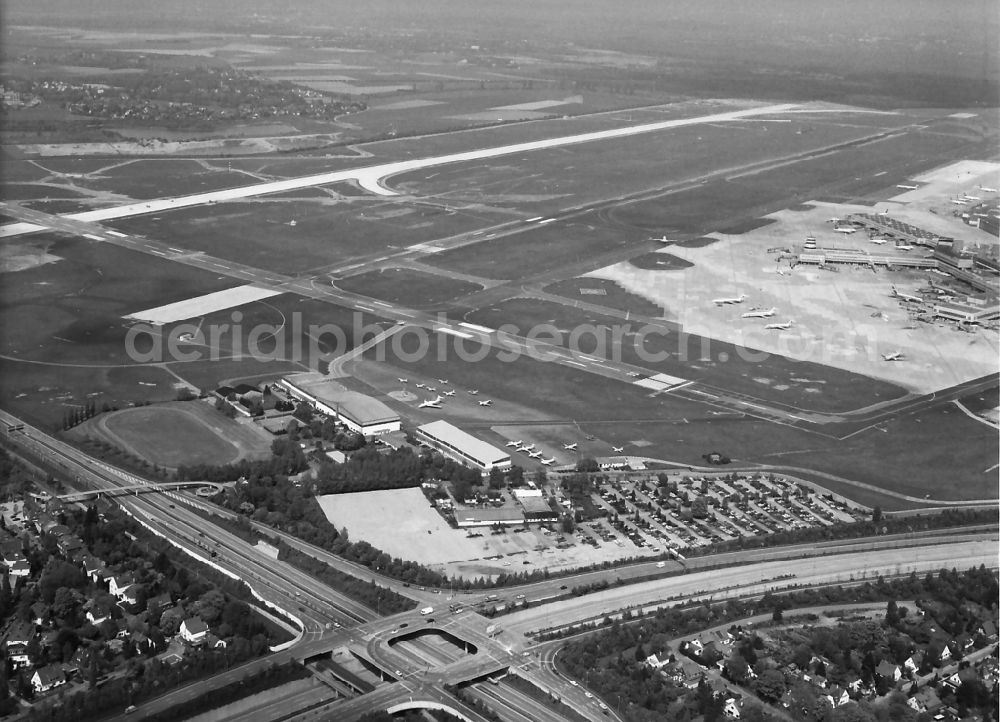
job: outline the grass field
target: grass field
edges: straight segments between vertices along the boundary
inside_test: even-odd
[[[634,237],[617,230],[574,221],[553,223],[530,227],[523,231],[442,252],[425,259],[427,264],[493,279],[517,279],[523,281],[558,270],[564,271],[575,264],[583,263],[588,265],[604,256],[621,255],[625,249],[636,243]]]
[[[617,309],[635,314],[653,317],[662,317],[664,309],[660,306],[639,295],[631,293],[615,282],[607,279],[585,277],[561,280],[546,286],[543,291],[564,297],[573,302],[577,301]]]
[[[45,428],[60,426],[67,414],[94,400],[99,409],[106,401],[110,406],[126,407],[134,403],[156,402],[170,400],[176,397],[175,383],[177,379],[161,368],[150,366],[69,366],[20,362],[9,357],[0,358],[0,403],[5,409]]]
[[[392,268],[365,273],[336,281],[336,286],[346,291],[359,294],[412,308],[426,309],[482,289],[482,285],[406,268]]]
[[[205,252],[214,256],[284,273],[291,273],[363,259],[383,251],[401,248],[449,235],[470,231],[507,218],[480,208],[461,210],[399,200],[327,200],[306,201],[265,198],[185,209],[152,217],[139,217],[114,221],[110,225],[125,232],[146,235],[151,238],[169,239],[171,245]]]
[[[129,325],[121,317],[132,312],[230,287],[235,283],[210,273],[111,245],[43,234],[32,236],[33,241],[44,244],[48,253],[64,260],[4,275],[0,290],[0,311],[5,321],[0,340],[0,352],[25,359],[76,364],[94,363],[103,364],[128,363],[124,345]]]
[[[180,348],[199,354],[201,360],[239,356],[246,359],[268,360],[288,360],[315,368],[320,357],[344,353],[358,344],[358,333],[367,338],[378,333],[391,324],[381,317],[335,304],[290,294],[284,294],[237,307],[214,312],[192,320],[164,325],[164,334],[179,333],[182,323],[189,332],[192,324],[201,329],[200,342]],[[179,368],[174,369],[179,373],[185,373]]]
[[[172,468],[182,464],[224,464],[235,460],[240,454],[240,450],[199,417],[180,408],[151,406],[123,410],[109,415],[101,420],[108,433],[117,439],[121,446],[152,463]]]
[[[494,328],[506,323],[516,325],[524,335],[534,326],[553,323],[563,332],[563,344],[567,343],[571,329],[589,324],[608,330],[604,335],[606,354],[617,354],[622,361],[659,372],[745,394],[770,402],[819,411],[843,411],[867,406],[873,399],[886,400],[902,396],[906,391],[891,384],[826,366],[793,360],[774,354],[757,354],[751,349],[742,349],[725,342],[664,330],[646,336],[640,353],[635,335],[642,325],[563,305],[531,299],[512,299],[501,304],[469,314],[471,322]],[[590,335],[581,336],[580,351],[589,354],[598,351],[598,341]],[[627,330],[620,345],[611,345],[612,327],[621,327]],[[643,355],[666,355],[663,360],[643,360]]]

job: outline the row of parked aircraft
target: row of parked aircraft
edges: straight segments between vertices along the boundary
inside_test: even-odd
[[[526,445],[520,440],[511,440],[506,443],[507,447],[515,448],[515,452],[526,453],[529,457],[537,460],[544,465],[548,466],[556,462],[556,458],[554,457],[547,459],[543,458],[543,454],[540,450],[536,450],[535,445],[531,444]]]
[[[456,395],[456,390],[452,389],[443,391],[434,398],[423,401],[418,406],[418,408],[433,408],[440,409],[443,402],[447,399]],[[438,388],[422,383],[416,383],[414,387],[432,392],[436,392]],[[493,402],[491,398],[478,401],[479,406],[487,407],[492,406]],[[479,389],[470,389],[467,393],[474,396],[479,394]],[[409,382],[408,378],[397,377],[398,382],[405,384]],[[438,383],[445,385],[449,384],[448,379],[438,379]]]

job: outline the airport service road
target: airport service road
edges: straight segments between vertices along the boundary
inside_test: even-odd
[[[284,192],[350,180],[354,180],[371,192],[382,195],[397,195],[382,184],[387,177],[404,173],[449,164],[487,159],[596,141],[614,139],[692,125],[739,120],[791,111],[799,106],[793,104],[782,104],[672,120],[547,139],[426,158],[380,164],[371,166],[258,184],[231,189],[134,203],[116,207],[70,214],[65,217],[88,222],[97,222],[213,203]],[[45,226],[28,223],[11,223],[0,227],[0,237],[10,237],[44,230]]]
[[[670,598],[676,601],[694,598],[720,599],[760,595],[770,590],[796,584],[807,586],[830,583],[841,583],[914,572],[920,574],[944,568],[966,569],[985,565],[990,568],[997,568],[1000,544],[995,538],[969,542],[941,544],[839,555],[833,557],[777,561],[691,574],[621,587],[512,613],[497,620],[505,631],[516,635],[551,627],[558,627],[614,613],[623,608],[659,604]]]

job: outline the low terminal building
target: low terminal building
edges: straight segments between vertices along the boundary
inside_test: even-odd
[[[467,433],[445,421],[441,420],[417,427],[416,438],[423,443],[440,451],[445,455],[461,463],[472,466],[483,472],[490,472],[494,467],[505,471],[511,468],[511,459],[509,454]]]
[[[301,401],[306,401],[319,411],[340,421],[350,429],[366,436],[375,436],[400,430],[400,417],[385,404],[378,400],[359,392],[349,390],[330,377],[315,372],[290,375],[280,380],[277,384],[287,391],[290,396]]]

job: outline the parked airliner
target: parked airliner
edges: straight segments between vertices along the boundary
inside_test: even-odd
[[[550,465],[556,461],[555,457],[551,457],[553,458],[545,459],[540,459],[540,463],[547,466]]]
[[[440,409],[441,407],[442,398],[439,394],[435,399],[425,401],[419,404],[418,408],[433,408]]]
[[[901,351],[897,351],[886,354],[882,354],[882,359],[885,361],[900,361],[904,360],[904,356]]]
[[[742,314],[742,318],[764,318],[774,316],[777,308],[773,307],[769,309],[756,309]]]
[[[857,229],[853,227],[838,227],[834,229],[834,232],[846,234],[851,234],[856,233]]]
[[[521,445],[522,441],[520,440],[511,440],[506,443],[505,446],[510,447],[517,447]]]
[[[486,407],[491,406],[493,402],[490,398],[485,400],[481,401],[478,402],[480,406]]]
[[[746,294],[742,294],[738,297],[730,298],[720,298],[714,299],[711,301],[717,305],[737,304],[743,303],[746,298]]]
[[[571,444],[564,444],[563,447],[566,450],[576,450],[578,445],[578,443],[573,443]]]
[[[624,447],[616,447],[612,446],[612,449],[614,453],[623,453],[624,449]]]
[[[786,330],[791,327],[793,322],[794,321],[790,320],[785,322],[779,323],[774,323],[766,325],[765,328],[767,330]]]

